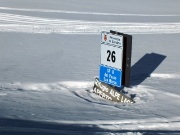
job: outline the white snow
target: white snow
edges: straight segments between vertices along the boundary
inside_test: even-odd
[[[46,18],[29,16],[3,13],[0,13],[0,23],[1,21],[0,27],[0,31],[5,32],[15,32],[36,33],[41,33],[45,34],[58,33],[56,34],[63,33],[69,34],[76,33],[92,33],[97,34],[104,30],[109,31],[110,29],[117,30],[121,30],[122,32],[129,33],[143,34],[162,33],[180,33],[180,23],[174,22],[168,23],[162,22],[164,23],[135,23],[125,22],[121,23],[117,22],[111,22],[93,21],[73,20],[62,19],[58,19]]]
[[[158,78],[165,79],[174,79],[172,78],[176,79],[179,79],[180,78],[180,74],[166,74],[154,73],[156,74],[151,74],[150,77]]]
[[[19,11],[34,12],[40,12],[55,13],[62,13],[71,14],[75,14],[90,15],[99,15],[103,16],[101,15],[110,16],[180,16],[179,14],[171,14],[167,15],[163,14],[155,14],[157,15],[153,14],[126,14],[112,13],[108,13],[92,12],[85,12],[73,11],[59,10],[55,10],[39,9],[32,9],[16,8],[4,7],[0,7],[0,9],[5,10]]]
[[[153,0],[144,2],[143,0],[112,1],[108,0],[91,1],[85,0],[81,1],[43,0],[44,1],[1,0],[0,9],[0,134],[84,134],[131,135],[154,134],[180,134],[180,93],[179,89],[180,83],[180,59],[179,47],[180,39],[180,13],[179,15],[180,4],[178,0],[174,0],[170,1],[162,0],[157,1]],[[94,80],[99,74],[100,50],[101,31],[113,30],[122,32],[133,35],[133,39],[131,81],[131,87],[124,89],[128,96],[134,96],[135,104],[127,104],[108,101],[94,94],[92,91]],[[152,58],[147,58],[145,54],[151,54]],[[159,64],[158,61],[162,59],[162,55],[164,59]]]

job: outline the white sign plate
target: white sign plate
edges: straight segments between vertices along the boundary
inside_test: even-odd
[[[114,35],[110,33],[106,32],[102,32],[101,35],[101,43],[104,44],[108,44],[122,47],[123,45],[123,36],[121,35]]]
[[[122,61],[123,49],[122,47],[118,47],[102,44],[101,45],[101,64],[104,65],[109,66],[113,68],[116,68],[122,70]]]

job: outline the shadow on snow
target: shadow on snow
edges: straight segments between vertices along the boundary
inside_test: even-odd
[[[166,57],[166,56],[160,54],[152,53],[150,54],[146,54],[138,61],[131,67],[131,86],[138,85],[143,82],[146,78],[150,77],[150,75],[163,61]]]

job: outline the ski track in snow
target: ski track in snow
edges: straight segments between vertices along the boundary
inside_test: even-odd
[[[116,120],[118,121],[112,120],[112,121],[110,120],[106,121],[106,120],[88,121],[57,121],[59,120],[51,121],[47,121],[49,122],[53,122],[63,124],[74,124],[91,125],[97,125],[101,128],[111,130],[155,130],[159,129],[166,130],[176,130],[180,128],[180,117],[176,117],[168,119],[156,118],[143,119],[139,119],[131,120],[133,119],[121,120]]]
[[[75,89],[84,89],[90,87],[94,86],[93,85],[93,82],[84,82],[68,81],[64,81],[62,82],[45,83],[23,83],[23,84],[19,82],[9,83],[4,83],[0,84],[0,89],[2,90],[6,89],[5,90],[11,89],[9,90],[27,90],[42,91],[59,90],[70,89],[74,88]]]
[[[172,33],[180,33],[180,23],[131,23],[111,22],[91,21],[75,20],[57,19],[38,17],[22,15],[13,14],[5,13],[0,13],[0,31],[3,32],[16,32],[33,33],[37,33],[48,34],[52,33],[61,34],[61,33],[66,34],[97,34],[101,32],[102,31],[108,31],[112,29],[115,30],[127,33],[136,34],[152,34],[157,33],[155,34]]]
[[[166,16],[164,17],[169,16],[180,16],[179,14],[174,15],[170,14],[168,15],[158,14],[160,15],[156,14],[158,15],[148,14],[127,14],[111,13],[107,13],[91,12],[85,12],[75,11],[59,10],[43,9],[30,9],[18,8],[4,7],[0,7],[0,10],[4,10],[17,11],[33,12],[37,12],[52,13],[61,13],[70,14],[74,14],[89,15],[94,15],[109,16]]]
[[[152,73],[150,76],[150,77],[155,78],[168,79],[179,79],[180,77],[180,75],[178,74],[166,74],[156,73]]]

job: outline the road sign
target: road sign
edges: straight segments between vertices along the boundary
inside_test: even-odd
[[[99,78],[101,81],[114,86],[121,87],[122,70],[117,69],[102,65],[100,65],[100,71],[99,76],[100,74]]]
[[[121,87],[122,74],[122,70],[123,54],[123,36],[121,35],[115,35],[111,33],[107,32],[102,32],[101,35],[101,57],[100,68],[100,72],[99,77],[100,81],[110,84],[114,86]]]
[[[122,102],[135,103],[133,100],[122,93],[117,91],[117,87],[120,87],[119,90],[123,88],[122,86],[129,87],[130,85],[130,76],[131,60],[132,40],[132,36],[114,31],[111,30],[110,32],[102,32],[101,35],[101,57],[100,61],[99,78],[100,79],[96,78],[94,83],[93,92],[108,100],[114,101],[117,102]]]

